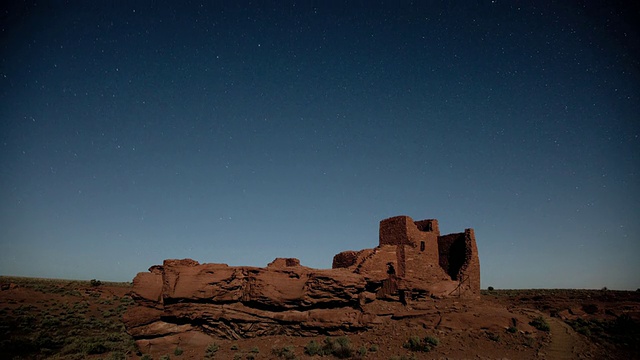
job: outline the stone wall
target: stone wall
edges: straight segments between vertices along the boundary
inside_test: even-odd
[[[345,251],[335,255],[332,262],[332,269],[343,268],[348,268],[356,265],[359,256],[361,252],[351,251]]]
[[[383,291],[388,298],[388,289],[398,289],[409,292],[413,291],[438,296],[457,296],[478,297],[480,287],[479,264],[473,229],[468,229],[464,232],[440,236],[438,221],[433,219],[415,221],[407,216],[397,216],[380,221],[379,246],[373,249],[366,249],[358,252],[348,251],[335,255],[332,268],[349,268],[370,280],[383,281],[387,290]],[[388,266],[393,266],[394,274],[399,279],[389,286]]]
[[[408,230],[410,218],[406,216],[397,216],[380,221],[379,232],[379,246],[390,245],[397,245],[410,244],[409,239]]]
[[[450,276],[452,280],[460,282],[459,295],[463,295],[471,297],[478,297],[480,293],[480,268],[474,229],[466,229],[464,233],[456,233],[438,237],[439,259],[439,266]]]
[[[398,216],[385,219],[380,222],[379,237],[379,246],[388,245],[406,245],[419,246],[420,242],[440,235],[438,223],[437,219],[428,219],[414,222],[409,216]]]

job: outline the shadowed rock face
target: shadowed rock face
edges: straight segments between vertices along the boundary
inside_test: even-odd
[[[238,338],[268,335],[289,335],[310,336],[322,334],[330,335],[360,331],[371,327],[394,315],[388,311],[389,306],[404,312],[423,303],[431,297],[479,297],[479,265],[473,229],[468,229],[463,233],[440,236],[436,219],[415,222],[405,215],[381,221],[380,227],[380,245],[373,249],[343,252],[334,257],[332,270],[320,270],[301,266],[298,259],[277,258],[265,268],[251,267],[233,267],[223,264],[200,264],[192,259],[165,260],[162,266],[157,265],[135,277],[132,295],[138,305],[130,309],[123,317],[129,333],[143,346],[179,335],[183,337],[201,338],[205,335],[223,338]],[[380,312],[379,301],[384,301],[387,310]]]

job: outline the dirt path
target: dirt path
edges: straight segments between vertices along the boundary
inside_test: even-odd
[[[574,359],[578,358],[577,339],[571,327],[562,321],[554,318],[546,318],[550,327],[551,339],[551,343],[545,348],[543,350],[545,354],[545,359],[553,360],[560,359]]]
[[[577,335],[569,325],[560,320],[555,318],[551,318],[536,310],[530,309],[522,309],[527,313],[534,316],[542,316],[548,322],[550,329],[550,344],[539,350],[539,355],[541,359],[552,360],[577,359],[582,357],[580,355],[582,350],[580,340]]]

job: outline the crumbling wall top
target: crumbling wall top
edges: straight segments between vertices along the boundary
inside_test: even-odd
[[[437,219],[429,219],[414,221],[411,217],[403,215],[389,218],[380,221],[379,242],[379,246],[390,245],[409,245],[416,246],[417,237],[422,237],[426,234],[432,234],[436,236],[440,235],[438,223]]]

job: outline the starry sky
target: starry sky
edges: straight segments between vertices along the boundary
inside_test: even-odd
[[[474,227],[478,244],[483,288],[586,288],[635,289],[640,287],[640,43],[638,6],[626,2],[556,1],[429,1],[416,3],[368,1],[222,1],[181,3],[162,1],[28,1],[2,5],[0,43],[0,275],[126,281],[167,257],[263,267],[276,257],[298,257],[305,266],[329,269],[334,253],[377,246],[379,220],[396,215],[438,219],[443,235]]]

